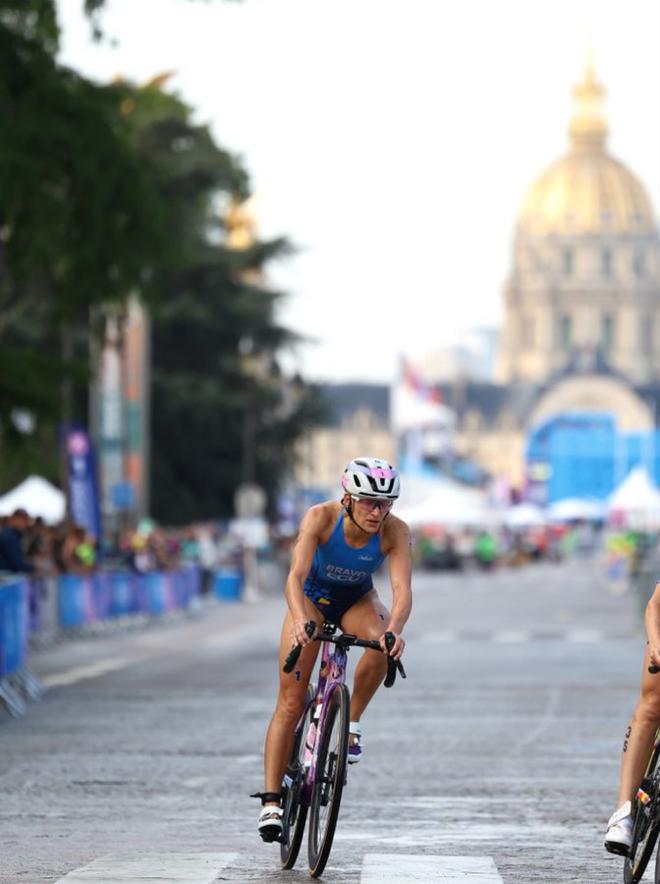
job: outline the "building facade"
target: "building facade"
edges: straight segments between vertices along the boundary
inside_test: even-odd
[[[522,207],[514,234],[511,272],[504,291],[505,308],[495,384],[455,383],[442,385],[446,401],[458,414],[457,448],[459,452],[543,502],[573,495],[606,497],[632,467],[642,462],[659,481],[657,417],[660,403],[660,241],[652,206],[644,187],[634,173],[607,151],[608,126],[603,107],[604,90],[590,65],[575,90],[567,153],[549,166],[532,185]]]

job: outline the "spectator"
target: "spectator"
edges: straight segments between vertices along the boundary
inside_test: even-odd
[[[24,537],[30,525],[30,519],[27,512],[23,509],[17,509],[9,518],[6,525],[0,533],[0,570],[18,573],[32,573],[35,569],[34,564],[25,557],[23,549]]]
[[[59,563],[62,570],[67,573],[86,575],[94,571],[95,556],[94,543],[87,537],[84,527],[70,524],[62,542],[59,555]]]
[[[474,555],[477,563],[483,570],[490,570],[495,566],[498,553],[498,548],[497,541],[494,535],[487,530],[482,530],[476,536],[474,542]]]

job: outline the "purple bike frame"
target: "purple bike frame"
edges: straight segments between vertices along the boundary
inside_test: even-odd
[[[310,707],[315,710],[310,728],[315,725],[315,731],[311,763],[305,771],[302,793],[302,801],[306,806],[310,806],[313,787],[316,781],[318,756],[320,745],[320,735],[323,731],[330,699],[337,687],[345,683],[347,659],[347,652],[343,647],[335,645],[332,653],[328,642],[323,642],[318,684],[316,693],[310,704],[306,708],[301,718],[298,726],[302,726],[305,717],[309,712]],[[320,702],[320,714],[316,716],[316,710]],[[309,728],[305,739],[309,739]],[[344,775],[344,784],[346,780],[346,769]]]

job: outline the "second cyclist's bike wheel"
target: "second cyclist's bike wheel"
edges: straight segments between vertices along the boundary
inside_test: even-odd
[[[633,807],[634,819],[631,848],[624,864],[624,884],[637,884],[641,879],[651,858],[660,830],[660,820],[658,814],[660,807],[660,795],[658,795],[658,782],[660,775],[658,768],[660,759],[660,746],[656,746],[651,757],[640,791],[645,793],[649,800],[645,803],[640,799],[639,795],[635,798]],[[655,882],[660,882],[660,864],[656,862]]]

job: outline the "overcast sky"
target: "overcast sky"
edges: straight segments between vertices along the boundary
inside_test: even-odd
[[[177,0],[109,0],[104,23],[118,48],[93,44],[81,12],[82,0],[57,0],[64,29],[62,60],[86,74],[104,81],[120,73],[139,82],[167,69],[177,71],[170,84],[212,128],[220,144],[241,156],[252,178],[262,236],[286,235],[300,248],[297,256],[270,268],[271,281],[291,292],[281,316],[289,326],[317,341],[298,350],[297,363],[309,379],[391,381],[400,353],[415,358],[453,341],[467,328],[497,324],[501,315],[501,289],[508,272],[512,231],[523,196],[535,177],[566,149],[572,85],[581,77],[590,45],[598,76],[607,88],[611,151],[644,181],[657,213],[660,200],[660,5],[654,0],[391,0],[246,0],[236,3]]]

